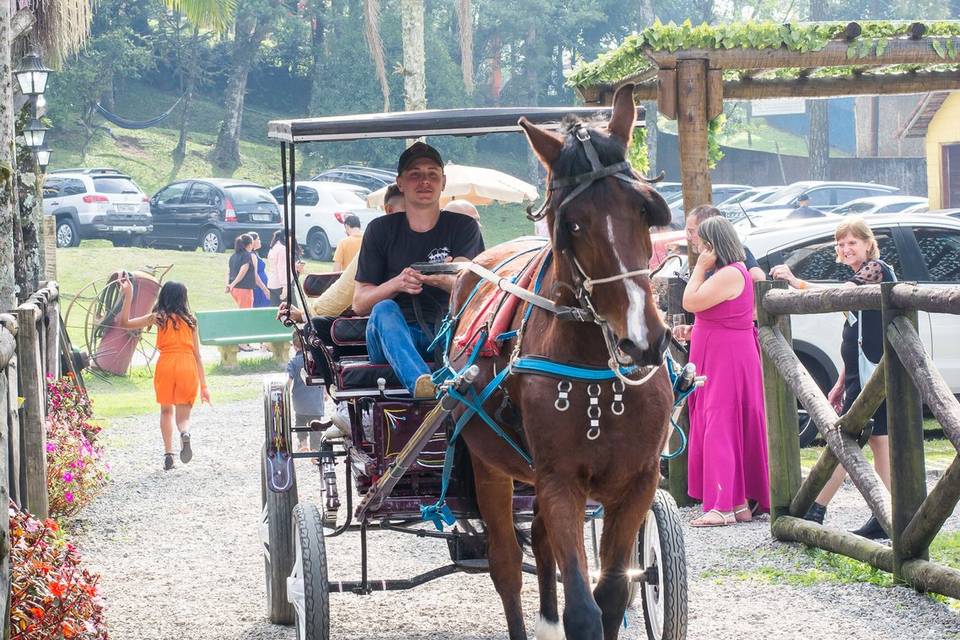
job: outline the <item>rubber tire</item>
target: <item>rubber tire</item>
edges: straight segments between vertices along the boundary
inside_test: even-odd
[[[64,248],[75,247],[80,244],[80,235],[76,225],[72,219],[68,217],[63,217],[56,220],[56,225],[55,236],[58,248]],[[70,234],[68,243],[62,245],[60,238],[60,232],[62,228],[68,230]]]
[[[807,447],[814,443],[816,439],[821,436],[816,426],[798,400],[797,402],[798,410],[798,425],[799,443],[801,448]],[[832,383],[826,379],[826,374],[821,366],[809,357],[802,356],[798,356],[802,364],[814,380],[825,396],[830,390]]]
[[[223,253],[226,249],[222,234],[218,229],[211,227],[204,230],[199,237],[198,242],[199,248],[205,253]],[[207,242],[209,238],[211,246],[214,240],[216,241],[216,249],[208,249]],[[183,249],[189,249],[185,245]]]
[[[329,626],[330,617],[329,608],[329,587],[323,523],[319,509],[312,503],[303,503],[296,506],[293,513],[294,531],[299,543],[301,553],[304,588],[304,629],[299,628],[300,618],[296,617],[297,638],[303,637],[309,640],[329,640],[330,635]]]
[[[308,256],[312,259],[319,261],[331,261],[334,253],[326,234],[321,228],[316,227],[308,233],[306,245]]]
[[[651,625],[648,600],[651,588],[645,584],[640,588],[647,637],[651,640],[685,640],[687,636],[688,614],[687,576],[683,530],[678,510],[675,502],[670,494],[658,488],[650,513],[639,534],[639,547],[642,553],[644,536],[650,518],[654,518],[658,532],[660,567],[660,573],[662,580],[662,589],[659,595],[664,609],[663,632],[656,636]]]
[[[131,247],[133,241],[130,236],[115,236],[110,239],[112,246],[117,247]]]
[[[266,447],[264,443],[261,453],[261,488],[262,510],[267,520],[267,546],[264,550],[264,562],[268,617],[273,624],[294,625],[295,615],[294,607],[287,601],[287,587],[286,580],[293,568],[295,549],[293,523],[293,514],[297,501],[297,487],[295,478],[290,490],[284,493],[275,493],[266,487]]]

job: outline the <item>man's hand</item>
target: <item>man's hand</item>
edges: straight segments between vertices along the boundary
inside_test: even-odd
[[[397,293],[406,293],[412,295],[419,295],[422,291],[422,287],[427,277],[410,267],[408,267],[390,281],[392,289]]]
[[[285,303],[281,303],[278,308],[277,319],[283,322],[285,318],[289,317],[294,323],[300,323],[304,321],[304,315],[301,309],[294,307],[290,307]]]

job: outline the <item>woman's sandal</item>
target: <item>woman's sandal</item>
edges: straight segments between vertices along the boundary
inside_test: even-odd
[[[741,523],[750,522],[752,521],[754,511],[748,506],[744,506],[734,510],[734,516],[737,522]],[[742,518],[741,514],[745,514]]]
[[[701,528],[712,527],[731,526],[738,522],[735,512],[723,512],[717,509],[711,509],[702,516],[690,522],[690,526]],[[715,513],[720,517],[722,521],[710,520],[705,519],[709,516]]]

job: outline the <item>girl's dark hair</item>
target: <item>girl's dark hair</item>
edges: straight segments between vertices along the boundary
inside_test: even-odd
[[[270,249],[279,242],[285,245],[284,238],[284,232],[282,229],[278,229],[273,233],[272,238],[270,244]]]
[[[240,253],[246,251],[246,247],[253,244],[253,238],[248,234],[241,234],[236,238],[234,248],[234,253]]]
[[[255,241],[259,239],[259,235],[258,233],[254,231],[247,232],[247,233],[251,238],[251,239]]]
[[[196,328],[196,319],[189,307],[186,286],[181,283],[173,281],[167,281],[161,288],[153,312],[156,316],[157,327],[163,327],[168,320],[173,321],[175,328],[180,318],[192,328]]]

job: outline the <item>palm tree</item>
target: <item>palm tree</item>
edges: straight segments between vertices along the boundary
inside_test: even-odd
[[[219,33],[225,33],[230,28],[236,8],[236,0],[163,0],[166,7],[172,11],[181,15],[198,27],[212,30]]]
[[[405,109],[409,111],[426,109],[425,74],[424,21],[425,8],[424,0],[401,0],[401,29],[403,53],[404,99]]]
[[[387,76],[384,49],[379,27],[380,13],[380,0],[364,0],[364,26],[365,36],[375,67],[376,74],[380,85],[384,103],[384,112],[390,111],[390,91]]]

